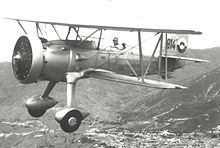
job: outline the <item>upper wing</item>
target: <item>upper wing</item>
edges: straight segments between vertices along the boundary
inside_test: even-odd
[[[192,58],[184,57],[172,56],[168,56],[166,57],[168,58],[175,59],[184,60],[198,62],[207,62],[205,63],[209,62],[210,62],[210,61],[202,59]],[[164,58],[167,56],[164,55],[161,56]]]
[[[182,34],[202,34],[202,33],[198,31],[188,30],[182,30],[166,29],[160,29],[144,28],[127,27],[110,26],[106,26],[90,25],[75,24],[65,23],[52,22],[42,21],[38,21],[30,20],[20,19],[8,18],[4,18],[6,19],[20,21],[32,22],[37,23],[50,24],[54,25],[58,25],[74,27],[90,28],[103,29],[109,30],[124,31],[134,31],[151,32],[158,32],[165,33]]]
[[[85,76],[90,77],[101,79],[112,81],[124,83],[129,84],[142,86],[155,88],[166,89],[186,89],[187,87],[179,85],[164,82],[154,81],[156,80],[142,79],[144,80],[136,78],[138,77],[133,77],[125,75],[117,74],[113,72],[105,70],[100,69],[96,69],[84,73]]]

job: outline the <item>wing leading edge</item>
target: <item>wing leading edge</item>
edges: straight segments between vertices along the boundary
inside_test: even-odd
[[[91,28],[98,29],[110,30],[123,31],[133,31],[150,32],[159,32],[164,33],[181,34],[202,34],[202,32],[191,30],[183,30],[167,29],[161,29],[145,28],[128,27],[109,26],[89,25],[78,24],[64,23],[55,22],[41,21],[30,20],[20,19],[8,18],[4,18],[6,19],[20,21],[30,22],[37,23],[49,24],[56,25],[66,26],[73,27]]]
[[[85,77],[86,76],[94,78],[107,80],[112,81],[123,83],[135,85],[148,87],[164,89],[186,89],[187,87],[179,85],[163,82],[147,79],[138,79],[137,77],[133,77],[125,75],[117,74],[113,72],[105,70],[97,69],[95,70],[93,70],[87,73],[85,73]]]

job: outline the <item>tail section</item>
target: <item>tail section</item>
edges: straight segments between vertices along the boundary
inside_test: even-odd
[[[182,56],[186,55],[188,46],[188,35],[182,35],[172,34],[168,34],[167,36],[166,45],[165,43],[167,51],[167,55],[172,56]],[[165,48],[163,48],[163,52],[162,52],[164,56],[166,54],[165,52]]]
[[[187,57],[188,50],[188,35],[182,35],[170,34],[167,36],[166,45],[166,49],[165,49],[165,45],[164,48],[163,47],[161,58],[162,56],[161,65],[161,77],[164,78],[165,78],[165,75],[167,72],[167,76],[166,77],[169,78],[169,73],[174,71],[174,70],[182,67],[185,66],[185,61],[204,62],[209,62],[209,61],[201,59]],[[166,57],[167,59],[167,69],[165,68],[166,62]],[[166,51],[167,48],[167,55],[165,50]]]
[[[174,59],[187,61],[202,62],[209,62],[209,61],[201,59],[195,58],[187,57],[188,53],[188,35],[182,35],[172,34],[168,34],[166,44],[167,54],[166,56],[165,46],[163,49],[162,54],[162,58],[168,57],[166,58],[170,59]]]

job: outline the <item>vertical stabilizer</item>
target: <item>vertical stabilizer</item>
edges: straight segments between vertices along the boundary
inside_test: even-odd
[[[166,43],[167,51],[167,55],[170,56],[182,56],[186,54],[187,53],[188,43],[188,35],[170,34],[168,34],[167,37]],[[165,55],[165,48],[164,46],[162,54]]]

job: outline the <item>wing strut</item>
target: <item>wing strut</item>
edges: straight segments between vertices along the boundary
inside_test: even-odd
[[[139,51],[139,56],[140,62],[141,76],[142,80],[144,80],[143,69],[143,57],[142,50],[141,37],[141,32],[139,29],[138,33],[138,37]]]
[[[163,33],[161,33],[161,37],[160,42],[161,40],[160,47],[159,57],[159,61],[158,64],[159,62],[158,69],[158,74],[160,78],[161,72],[161,61],[162,57],[161,59],[162,55],[163,41]]]
[[[76,40],[77,40],[79,36],[80,40],[82,40],[82,39],[79,34],[79,26],[77,30],[74,26],[73,28],[76,33]]]
[[[66,35],[66,40],[67,40],[71,31],[71,27],[69,27],[68,30],[67,37]]]
[[[99,28],[96,30],[88,36],[83,40],[79,42],[76,46],[79,46],[80,45],[89,38],[93,35],[98,31],[99,31]]]
[[[39,30],[40,32],[43,38],[43,36],[44,36],[42,31],[39,25],[39,23],[36,23],[36,28],[38,37],[40,37],[39,34]]]
[[[101,48],[100,47],[101,40],[102,34],[102,29],[100,29],[100,34],[98,42],[97,49]]]
[[[22,29],[27,36],[27,32],[26,31],[20,22],[20,21],[17,20],[17,21],[19,25]]]
[[[36,23],[36,28],[38,39],[39,37],[39,25],[40,24]],[[41,32],[41,31],[40,30],[40,32]]]
[[[147,75],[152,61],[156,52],[157,49],[162,37],[162,34],[161,34],[156,45],[152,55],[151,55],[149,63],[147,68],[144,74],[144,77]]]
[[[61,40],[61,38],[53,24],[51,24],[53,28],[60,40]]]
[[[167,67],[168,63],[166,62],[168,62],[167,55],[167,32],[165,35],[165,79],[167,79],[167,69],[168,71]]]
[[[133,68],[127,59],[125,59],[125,60],[129,67],[132,71],[135,76],[139,79],[138,75]]]

